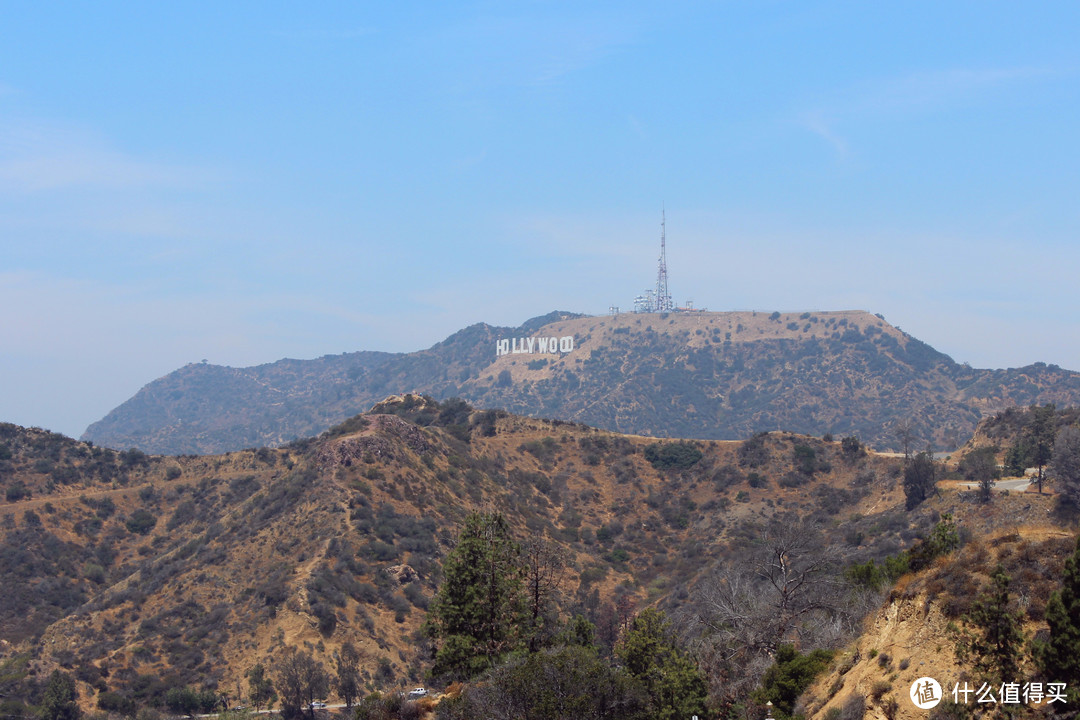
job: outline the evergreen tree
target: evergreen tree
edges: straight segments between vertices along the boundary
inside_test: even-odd
[[[977,483],[979,489],[980,499],[984,502],[990,502],[992,498],[992,490],[1001,474],[997,467],[994,449],[990,447],[983,447],[969,453],[961,460],[959,468],[966,480]]]
[[[189,686],[170,687],[165,696],[165,702],[167,707],[175,712],[186,716],[193,717],[197,714],[202,713],[206,714],[214,712],[220,707],[220,700],[216,694],[210,690],[199,691]]]
[[[78,693],[75,681],[70,675],[59,670],[54,670],[50,676],[44,691],[40,712],[42,720],[78,720],[81,714],[80,710],[77,704]]]
[[[498,659],[520,646],[525,617],[523,585],[524,570],[520,546],[511,539],[505,518],[499,513],[485,514],[473,513],[468,518],[455,546],[443,565],[444,580],[429,608],[425,631],[437,644],[433,675],[450,679],[468,679],[491,667]]]
[[[600,651],[596,643],[596,626],[581,614],[576,614],[564,627],[557,640],[560,645],[582,647],[598,652]]]
[[[1057,486],[1063,501],[1076,507],[1080,507],[1080,428],[1073,426],[1068,426],[1061,429],[1057,434],[1053,447],[1053,455],[1048,470],[1049,474],[1055,482]]]
[[[346,641],[342,646],[338,655],[334,682],[337,692],[348,708],[352,708],[353,701],[359,697],[361,684],[359,665],[361,657],[356,647],[350,642]]]
[[[697,714],[704,715],[708,693],[706,681],[697,664],[668,638],[668,625],[662,612],[648,607],[634,618],[623,640],[616,649],[616,654],[632,677],[645,688],[651,707],[650,717],[660,720],[681,720]]]
[[[1011,445],[1007,451],[1004,458],[1004,464],[1006,472],[1013,477],[1023,477],[1028,466],[1029,450],[1024,440],[1021,438]]]
[[[323,665],[309,654],[294,649],[281,660],[278,666],[279,673],[275,684],[281,695],[282,708],[281,715],[286,718],[300,717],[304,705],[309,708],[312,719],[314,720],[314,701],[325,696],[329,689],[330,678]]]
[[[928,451],[923,451],[905,461],[903,482],[906,501],[906,509],[912,510],[929,497],[930,493],[934,491],[936,484],[936,468],[932,453]]]
[[[959,530],[950,513],[944,513],[930,535],[906,552],[906,568],[894,565],[894,569],[898,570],[896,577],[908,571],[917,571],[929,566],[935,558],[958,549],[963,543]]]
[[[1024,643],[1019,615],[1010,608],[1009,586],[1010,579],[1003,566],[999,564],[992,575],[992,587],[981,595],[965,618],[972,630],[961,635],[956,648],[957,657],[963,662],[971,662],[975,670],[981,673],[987,681],[994,683],[1017,682],[1020,678],[1020,658]]]
[[[247,674],[249,685],[249,700],[255,707],[256,711],[260,710],[263,705],[272,704],[276,696],[272,682],[266,674],[264,667],[260,662],[249,670]]]
[[[795,704],[799,697],[812,682],[817,675],[827,668],[832,658],[833,653],[823,649],[817,649],[806,655],[801,655],[792,644],[782,644],[777,651],[774,665],[769,668],[762,680],[762,687],[751,696],[760,704],[772,702],[779,718],[791,717],[794,713]]]
[[[1078,538],[1077,548],[1073,555],[1066,560],[1062,585],[1060,589],[1052,593],[1047,605],[1045,615],[1049,628],[1049,636],[1046,642],[1036,644],[1035,657],[1040,670],[1047,680],[1055,682],[1065,682],[1070,690],[1070,703],[1074,702],[1072,695],[1080,695],[1080,538]]]
[[[1056,406],[1052,404],[1041,406],[1030,406],[1031,418],[1025,430],[1024,437],[1025,443],[1029,449],[1029,459],[1037,468],[1038,492],[1043,493],[1044,475],[1044,468],[1050,461],[1053,455],[1053,450],[1056,431]]]

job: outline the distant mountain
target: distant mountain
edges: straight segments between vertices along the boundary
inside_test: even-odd
[[[878,449],[897,448],[897,428],[907,424],[919,442],[949,448],[969,438],[981,418],[1006,408],[1037,403],[1080,404],[1080,373],[1040,363],[1019,369],[981,370],[962,365],[874,315],[859,311],[804,313],[755,312],[640,314],[592,317],[557,311],[512,328],[473,324],[428,349],[406,354],[359,352],[308,360],[285,360],[249,369],[191,364],[153,382],[88,429],[82,438],[105,446],[168,454],[211,453],[282,443],[319,432],[392,394],[418,391],[443,400],[457,395],[480,407],[504,408],[519,414],[577,421],[622,433],[709,439],[741,439],[760,431],[779,429],[808,434],[856,435]]]

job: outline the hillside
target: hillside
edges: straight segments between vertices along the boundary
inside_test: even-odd
[[[1064,562],[1076,547],[1075,533],[1036,522],[1009,528],[982,526],[964,547],[920,573],[904,577],[892,590],[881,609],[868,618],[860,638],[843,649],[802,698],[799,706],[809,720],[861,717],[911,720],[927,717],[927,711],[916,708],[908,698],[909,690],[918,678],[933,677],[942,685],[944,702],[929,717],[938,718],[965,716],[952,702],[955,685],[981,686],[972,667],[955,656],[958,631],[979,596],[991,586],[991,574],[999,563],[1011,579],[1010,588],[1015,610],[1028,640],[1045,631],[1045,612],[1049,595],[1060,583]],[[997,518],[1000,523],[1011,513],[1029,514],[1032,497],[999,498],[995,508],[983,508],[983,519]],[[1022,672],[1009,681],[1020,683],[1039,677],[1029,657],[1029,645],[1017,660]],[[1047,706],[1034,704],[1027,716],[1044,717]],[[973,695],[968,701],[968,713],[976,702]],[[1017,708],[1012,708],[1014,716],[1026,716]],[[1058,711],[1076,714],[1058,705]]]
[[[663,441],[602,431],[580,424],[529,418],[410,396],[392,398],[317,437],[278,448],[205,456],[164,457],[108,450],[35,429],[0,424],[0,584],[9,589],[0,600],[0,713],[25,716],[39,700],[43,680],[57,667],[76,676],[82,705],[124,715],[162,705],[170,687],[208,688],[236,702],[247,696],[246,672],[260,662],[273,674],[284,649],[304,648],[329,668],[345,641],[361,649],[365,690],[401,688],[421,681],[430,667],[430,648],[419,632],[428,602],[442,579],[442,564],[469,511],[501,511],[520,542],[543,540],[566,553],[555,612],[562,618],[581,613],[597,626],[597,641],[609,652],[627,615],[650,604],[661,607],[676,621],[709,671],[715,697],[745,700],[768,664],[769,654],[747,635],[727,639],[752,654],[728,656],[708,632],[727,592],[749,581],[755,557],[778,542],[792,542],[780,556],[792,582],[819,575],[831,611],[813,622],[806,616],[788,630],[803,642],[841,648],[827,672],[801,701],[809,718],[835,720],[856,701],[878,718],[915,717],[891,704],[915,672],[960,677],[946,626],[969,608],[995,559],[1014,575],[1031,631],[1037,631],[1072,540],[1075,519],[1054,515],[1054,496],[1009,492],[984,505],[974,492],[942,482],[939,493],[912,512],[904,512],[901,459],[866,452],[856,444],[777,432],[759,434],[745,441]],[[928,559],[893,588],[858,590],[844,569],[905,554]],[[960,552],[935,559],[920,548],[948,521],[966,543]],[[768,633],[776,632],[776,615],[762,602],[764,586],[736,598],[739,615],[759,618]]]
[[[867,312],[849,311],[809,313],[684,313],[590,317],[554,312],[513,329],[474,324],[428,349],[410,354],[350,353],[311,360],[286,360],[247,369],[191,364],[153,382],[86,430],[83,438],[108,447],[167,454],[216,453],[284,442],[318,433],[393,393],[420,392],[441,399],[459,396],[478,407],[504,408],[519,414],[576,421],[613,431],[654,436],[736,440],[760,431],[781,430],[814,435],[856,435],[879,450],[898,448],[897,428],[908,423],[919,442],[950,449],[970,437],[980,419],[1009,407],[1039,403],[1080,404],[1080,374],[1044,364],[1009,370],[979,370],[964,366]],[[517,343],[573,337],[573,350],[565,353],[517,353]],[[498,341],[505,341],[508,354],[496,355]]]
[[[0,601],[0,694],[33,694],[31,682],[59,666],[76,673],[85,704],[121,710],[129,704],[160,704],[165,689],[182,685],[216,688],[235,697],[245,672],[257,662],[272,663],[284,647],[306,647],[327,664],[346,639],[362,650],[368,688],[386,688],[419,681],[428,665],[426,643],[417,637],[424,609],[440,579],[441,561],[470,509],[503,511],[518,538],[545,537],[569,552],[560,606],[595,619],[616,617],[612,608],[659,602],[676,613],[700,575],[717,561],[738,555],[770,525],[852,518],[844,557],[861,560],[894,552],[931,528],[931,515],[898,513],[897,462],[894,458],[845,456],[839,444],[776,432],[745,442],[658,443],[650,438],[618,435],[580,425],[474,411],[454,402],[435,406],[413,396],[392,401],[319,437],[274,450],[245,451],[216,456],[167,458],[109,451],[38,430],[1,426],[5,496],[0,509],[0,583],[20,591]]]

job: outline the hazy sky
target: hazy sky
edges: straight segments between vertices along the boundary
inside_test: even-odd
[[[31,3],[8,0],[0,10],[0,419],[77,435],[148,382],[192,360],[238,366],[364,349],[406,351],[425,348],[472,322],[512,325],[555,309],[603,314],[612,303],[625,308],[655,277],[661,207],[666,206],[670,286],[675,300],[714,310],[869,310],[958,360],[980,367],[1008,367],[1042,361],[1080,370],[1080,179],[1080,4],[1073,2],[609,2]]]

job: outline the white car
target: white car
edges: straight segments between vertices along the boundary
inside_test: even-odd
[[[417,699],[425,696],[429,693],[425,688],[421,687],[417,687],[408,693],[408,699]]]

